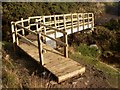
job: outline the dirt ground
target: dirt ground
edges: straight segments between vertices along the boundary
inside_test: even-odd
[[[111,88],[107,81],[107,77],[104,74],[104,73],[98,70],[93,67],[92,67],[89,65],[85,65],[86,69],[86,72],[82,75],[77,76],[73,78],[69,79],[68,80],[58,84],[54,79],[54,77],[49,71],[45,70],[43,71],[45,72],[41,72],[39,65],[36,61],[32,60],[31,58],[27,56],[23,56],[23,54],[19,53],[15,54],[14,52],[13,54],[12,48],[9,47],[9,49],[5,49],[10,51],[6,51],[9,56],[10,54],[10,57],[13,61],[15,65],[17,70],[17,74],[19,78],[20,84],[21,82],[20,87],[23,88]]]

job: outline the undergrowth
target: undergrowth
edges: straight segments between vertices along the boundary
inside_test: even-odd
[[[77,51],[79,51],[82,55],[87,56],[94,58],[98,58],[100,55],[100,50],[95,47],[91,47],[86,45],[87,44],[81,44],[77,47]]]
[[[2,70],[2,88],[19,88],[20,86],[20,82],[17,74],[17,70],[15,70],[16,67],[15,66],[10,58],[10,57],[3,49],[2,51],[2,65],[3,63]]]
[[[72,58],[72,59],[77,61],[78,62],[83,63],[81,64],[87,65],[94,66],[96,69],[101,71],[106,75],[108,82],[110,85],[111,86],[116,88],[117,87],[118,89],[119,85],[120,81],[119,83],[120,76],[119,78],[120,74],[119,70],[116,69],[111,67],[112,66],[106,65],[108,64],[102,63],[99,59],[100,53],[98,49],[94,48],[92,48],[84,44],[82,44],[78,46],[73,45],[74,49],[73,47],[74,51],[74,53],[69,53],[70,58]]]

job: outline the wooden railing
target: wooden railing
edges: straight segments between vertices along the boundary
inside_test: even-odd
[[[35,31],[36,29],[36,21],[40,21],[40,23],[45,25],[57,28],[58,30],[62,30],[66,28],[67,29],[69,29],[69,27],[72,31],[72,33],[74,29],[76,26],[79,30],[79,26],[83,26],[83,28],[84,29],[85,27],[84,26],[87,25],[89,26],[87,27],[92,29],[93,27],[94,29],[94,17],[93,13],[75,13],[71,14],[57,15],[43,16],[39,16],[29,17],[28,19],[24,19],[24,21],[22,17],[20,21],[16,21],[16,24],[20,24],[24,27],[33,30],[31,31]],[[52,32],[53,30],[51,28],[47,27],[42,27],[38,28],[42,30],[43,31],[44,31],[45,34],[48,34]],[[21,28],[20,28],[16,30],[19,32],[20,30],[21,32]],[[24,29],[22,29],[22,33],[25,34]],[[90,28],[90,23],[92,26]]]
[[[24,21],[22,17],[20,21],[12,22],[11,23],[12,35],[13,39],[14,47],[17,45],[19,45],[19,37],[27,41],[33,45],[38,48],[40,60],[40,61],[43,66],[43,58],[42,49],[43,51],[41,37],[43,37],[46,42],[46,38],[48,38],[56,42],[58,42],[56,43],[64,46],[64,56],[67,57],[68,57],[68,47],[67,34],[68,36],[67,31],[67,29],[71,29],[73,33],[75,26],[79,31],[79,26],[82,26],[84,31],[85,27],[85,25],[88,25],[88,28],[94,28],[94,17],[93,13],[74,13],[72,14],[57,15],[43,16],[39,16],[29,17],[28,19],[24,19]],[[26,35],[26,31],[33,34],[37,36],[36,41],[37,39],[38,44],[39,45],[37,45],[30,40],[25,37]],[[59,32],[63,34],[64,40],[63,42],[56,39],[57,35],[56,37],[57,32]],[[49,33],[53,33],[54,32],[55,34],[55,38],[49,36]],[[22,32],[21,34],[18,32]],[[89,26],[90,24],[91,26],[91,27]]]
[[[39,30],[38,31],[38,26],[37,29],[37,31],[42,33],[40,34],[43,35],[43,36],[55,41],[56,42],[59,44],[64,46],[64,55],[67,59],[68,57],[68,43],[67,36],[67,32],[66,32],[62,30],[58,30],[57,28],[53,28],[53,27],[42,24],[39,22],[37,22],[35,23],[39,25],[36,26],[40,25],[41,26],[45,26],[43,27],[49,28],[56,31],[63,33],[64,37],[64,42],[58,40],[47,35],[43,33]]]
[[[36,31],[33,31],[27,28],[22,26],[22,25],[14,23],[15,22],[10,23],[12,24],[12,29],[13,39],[13,43],[18,45],[19,43],[18,37],[19,37],[25,40],[34,46],[38,48],[40,61],[41,65],[45,64],[43,62],[44,58],[43,60],[43,55],[42,50],[43,50],[42,46],[42,42],[41,39],[42,35],[55,41],[59,44],[63,45],[64,47],[64,55],[67,59],[68,55],[68,51],[67,47],[68,49],[67,38],[67,33],[63,31],[63,33],[61,30],[60,32],[64,34],[66,39],[64,40],[66,40],[65,43],[56,39],[53,38],[49,36],[44,34],[44,33],[40,31],[39,32],[37,27]],[[37,36],[36,41],[37,39],[38,44],[39,45],[37,45],[30,40],[25,37],[25,36],[20,34],[20,32],[19,34],[16,28],[15,30],[14,27],[15,25],[15,28],[20,27],[18,28],[22,28],[21,31],[24,29],[25,30],[28,32],[33,34]],[[43,26],[51,28],[52,27],[44,25],[39,23],[36,24],[39,24]],[[60,31],[56,29],[57,28],[52,28],[53,30]]]

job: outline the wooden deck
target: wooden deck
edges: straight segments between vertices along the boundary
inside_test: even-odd
[[[61,53],[48,46],[47,47],[44,43],[43,45],[43,49],[47,50],[46,51],[45,54],[43,51],[44,62],[42,63],[44,63],[43,67],[50,71],[51,73],[57,77],[57,81],[58,83],[64,81],[69,78],[73,77],[79,74],[81,74],[85,72],[85,67],[82,66],[82,65],[75,61],[69,58],[65,58]],[[34,46],[23,40],[20,40],[20,44],[18,46],[30,56],[35,60],[39,62],[40,62],[39,58],[39,54],[38,49]],[[33,42],[37,44],[38,43],[34,40]],[[28,36],[29,40],[31,36]]]

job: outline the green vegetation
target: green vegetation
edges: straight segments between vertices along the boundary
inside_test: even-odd
[[[118,20],[112,19],[108,22],[107,22],[102,26],[97,26],[93,33],[83,33],[81,32],[80,34],[78,33],[74,35],[73,35],[69,37],[73,39],[68,39],[73,42],[70,43],[74,43],[74,45],[70,45],[75,48],[75,53],[70,53],[70,57],[75,60],[86,65],[88,65],[93,66],[104,73],[108,79],[108,83],[113,87],[118,87],[119,82],[119,78],[120,74],[119,70],[120,64],[119,66],[120,60],[120,42],[120,24],[120,19]],[[90,45],[93,44],[97,45],[99,49],[91,48]],[[106,64],[100,61],[103,61],[109,63],[109,65]],[[118,68],[117,69],[112,67],[112,65],[114,65]],[[99,52],[100,49],[100,54]]]
[[[15,64],[14,64],[12,59],[10,59],[10,56],[3,50],[2,51],[2,62],[3,66],[2,67],[2,84],[3,88],[19,88],[20,87],[20,83],[19,78],[18,78]],[[6,43],[1,43],[3,44],[3,48],[4,48],[5,45],[10,45],[8,43],[4,44]]]
[[[77,49],[82,55],[87,56],[94,58],[96,58],[100,56],[100,52],[99,49],[95,48],[97,47],[92,47],[88,46],[85,44],[80,44]]]
[[[99,60],[106,61],[104,62],[111,63],[117,63],[117,65],[120,61],[120,52],[119,54],[120,50],[120,27],[119,29],[120,23],[119,25],[120,20],[112,20],[114,19],[111,20],[103,25],[104,26],[97,26],[95,30],[91,33],[87,32],[89,33],[79,33],[69,36],[69,41],[70,43],[68,44],[72,44],[73,43],[79,46],[79,45],[81,46],[77,49],[82,53],[86,53],[86,55],[91,57],[92,56],[95,55],[94,56],[94,58],[97,54],[98,53],[94,53],[95,51],[94,49],[93,52],[92,51],[84,45],[82,45],[84,44],[88,45],[88,46],[93,44],[97,45],[101,53],[100,58]],[[88,54],[91,53],[91,54],[91,55]],[[80,43],[84,43],[82,44]],[[92,53],[93,53],[93,55],[92,54]],[[119,65],[118,66],[119,68]]]
[[[118,88],[119,78],[120,73],[119,70],[115,69],[110,66],[105,64],[106,63],[103,63],[98,60],[100,58],[95,58],[87,56],[85,55],[88,53],[84,53],[82,54],[81,52],[81,54],[77,51],[76,50],[74,54],[70,54],[69,56],[71,56],[69,57],[77,61],[78,62],[82,63],[83,64],[93,66],[104,73],[107,78],[108,82],[110,85],[110,86]],[[94,48],[93,51],[91,50],[93,52],[94,52]],[[88,48],[88,46],[85,47]],[[86,50],[85,48],[84,50]],[[79,46],[78,47],[79,49]]]

